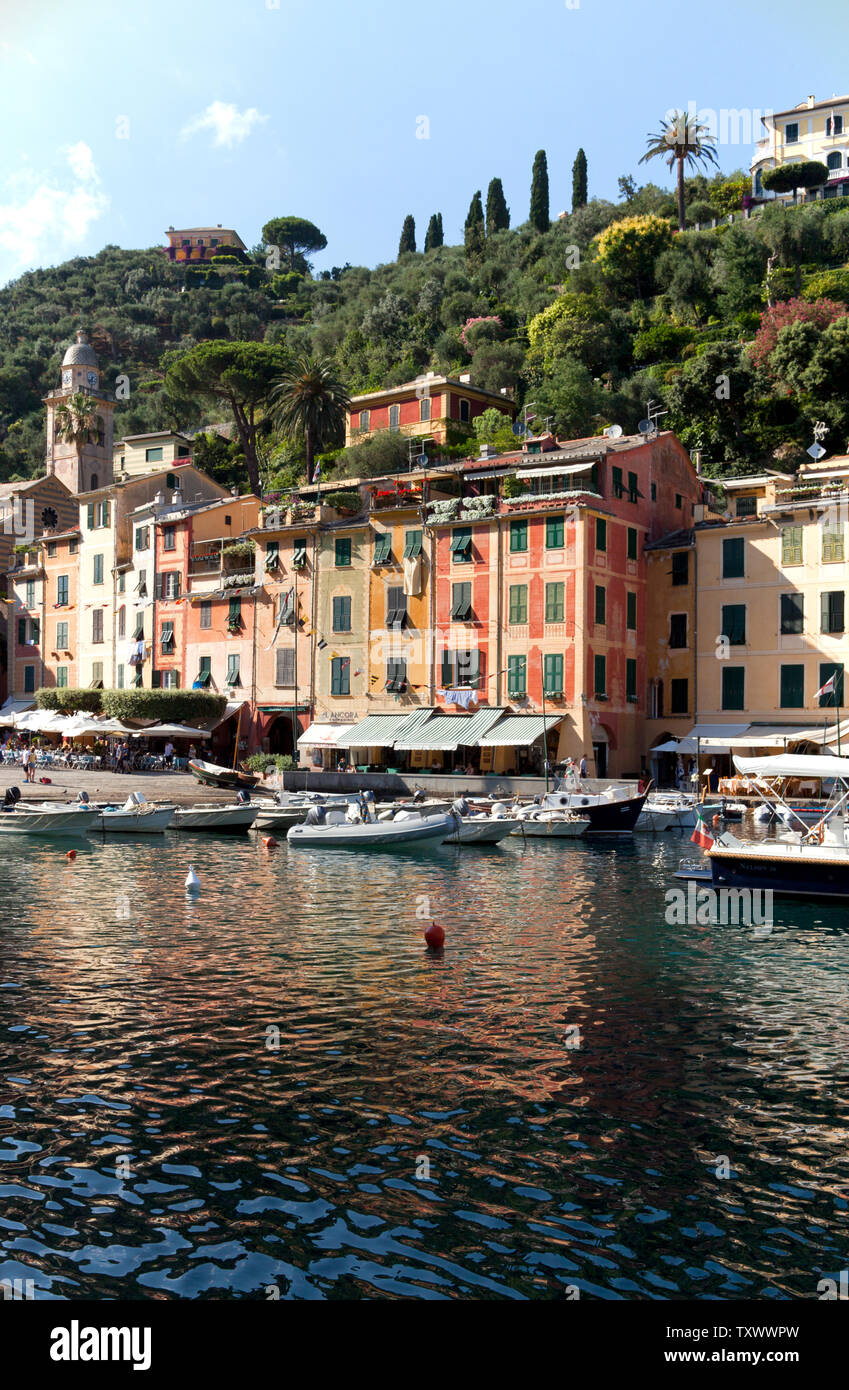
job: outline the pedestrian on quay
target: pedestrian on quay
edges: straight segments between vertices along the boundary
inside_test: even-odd
[[[34,781],[34,769],[32,763],[32,754],[29,746],[25,746],[23,750],[22,759],[22,765],[24,773],[24,779],[27,783]]]
[[[582,753],[579,766],[579,775],[581,779],[585,779],[587,776],[587,763],[586,756]]]

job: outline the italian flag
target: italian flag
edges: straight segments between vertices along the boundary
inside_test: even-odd
[[[710,835],[706,829],[700,813],[697,810],[697,823],[690,841],[694,843],[707,851],[714,845],[714,838]]]

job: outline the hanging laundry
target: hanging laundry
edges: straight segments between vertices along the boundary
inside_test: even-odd
[[[420,597],[422,590],[422,562],[421,555],[414,557],[408,557],[403,560],[404,583],[403,587],[405,595]]]

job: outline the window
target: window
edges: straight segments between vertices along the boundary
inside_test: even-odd
[[[35,689],[35,666],[29,665],[24,667],[24,689],[25,693],[34,693]]]
[[[391,549],[392,533],[387,531],[376,535],[374,544],[373,565],[384,565],[390,562],[391,558]]]
[[[606,626],[606,590],[604,586],[595,585],[594,623],[599,626]]]
[[[606,656],[597,654],[594,658],[594,693],[596,697],[602,696],[606,696]]]
[[[563,622],[565,615],[564,582],[552,582],[545,585],[545,621],[550,623]]]
[[[407,613],[406,597],[403,587],[398,586],[388,588],[386,598],[386,627],[398,629],[403,627],[406,621]]]
[[[731,667],[723,664],[722,673],[722,682],[721,709],[726,710],[741,710],[745,709],[744,698],[744,682],[745,668],[740,666]]]
[[[293,541],[293,547],[292,566],[297,569],[302,567],[306,564],[307,556],[307,542],[306,538],[300,538]]]
[[[757,515],[757,498],[753,496],[739,497],[736,503],[736,515],[739,519]]]
[[[613,466],[612,469],[612,494],[615,499],[621,499],[624,491],[622,468]]]
[[[431,417],[431,400],[429,396],[423,396],[420,400],[420,421],[430,421]]]
[[[545,654],[543,665],[543,690],[546,695],[559,695],[563,694],[564,659],[562,654]]]
[[[400,407],[397,403],[389,407],[389,429],[396,432],[400,426]]]
[[[78,544],[79,544],[77,539],[71,539],[69,542],[69,555],[75,555],[78,550]]]
[[[626,596],[626,629],[632,631],[636,631],[637,627],[637,594],[632,591],[627,591]]]
[[[452,584],[452,605],[450,615],[452,619],[465,621],[472,617],[472,586],[470,581]]]
[[[333,632],[351,632],[351,599],[349,595],[333,597],[332,615]]]
[[[409,558],[414,559],[420,557],[422,550],[422,530],[414,530],[405,531],[405,542],[403,554],[403,558]]]
[[[334,657],[331,662],[331,695],[341,696],[350,694],[350,659],[346,657]]]
[[[163,549],[167,551],[173,551],[176,547],[176,535],[174,526],[169,525],[163,527]]]
[[[835,115],[826,118],[826,136],[836,136],[843,134],[844,124],[844,119],[842,115]]]
[[[722,605],[722,634],[727,637],[730,645],[746,645],[746,606],[742,604]]]
[[[361,410],[359,417],[359,427],[360,431],[368,431],[370,427],[370,410]]]
[[[561,515],[546,518],[545,545],[547,549],[561,549],[564,545],[565,517]]]
[[[527,520],[512,520],[510,523],[510,540],[509,547],[511,553],[526,552],[528,548],[528,524]]]
[[[687,631],[688,621],[686,613],[670,614],[670,624],[669,647],[675,649],[683,649],[687,647]]]
[[[460,421],[464,423],[468,422],[470,418],[470,404],[468,399],[461,399],[459,404],[460,416]]]
[[[93,584],[98,585],[103,583],[103,554],[96,554],[93,558]]]
[[[478,649],[470,651],[456,652],[457,666],[457,680],[459,685],[478,689],[481,679],[481,655]]]
[[[150,528],[147,526],[135,528],[135,550],[142,551],[149,549],[150,539]]]
[[[295,594],[294,587],[286,593],[279,593],[277,597],[277,625],[279,626],[285,623],[291,625],[295,618]]]
[[[69,650],[69,625],[67,621],[57,622],[56,633],[56,647],[57,651],[65,651]]]
[[[91,530],[95,528],[95,504],[90,502],[87,506],[87,529]]]
[[[799,138],[799,127],[798,122],[793,122],[785,124],[785,139],[786,143],[797,143]]]
[[[58,688],[66,688],[68,685],[68,666],[61,665],[57,666],[56,677],[56,684]]]
[[[205,689],[210,685],[212,677],[210,656],[201,656],[199,659],[199,667],[197,676],[193,684],[193,688]]]
[[[209,600],[202,600],[200,604],[200,612],[199,627],[202,629],[208,629],[212,627],[212,602]]]
[[[834,691],[819,697],[819,707],[831,707],[835,706],[842,707],[844,703],[844,668],[842,664],[830,663],[821,663],[819,667],[819,680],[820,688],[834,676]]]
[[[406,692],[407,688],[406,675],[406,661],[399,658],[388,658],[386,667],[387,675],[385,690],[390,693],[400,694]]]
[[[450,550],[454,563],[470,563],[472,559],[471,538],[471,529],[467,527],[454,527],[452,531]]]
[[[629,471],[628,476],[629,500],[632,503],[637,503],[639,499],[638,474]]]
[[[153,447],[145,449],[145,461],[149,463],[163,461],[163,447]]]
[[[507,687],[508,697],[520,697],[526,694],[526,657],[522,655],[513,655],[508,657],[507,668]]]
[[[69,601],[69,576],[65,575],[61,575],[57,577],[57,606],[67,606]]]
[[[627,559],[634,561],[638,559],[638,534],[636,528],[627,527]]]
[[[636,659],[628,658],[626,661],[626,700],[631,703],[637,703],[637,664]]]
[[[805,703],[804,692],[804,665],[800,664],[782,665],[780,669],[780,707],[785,708],[803,708]]]
[[[170,655],[174,653],[175,649],[174,626],[174,622],[162,622],[160,630],[160,649],[162,654]]]
[[[509,615],[508,620],[510,624],[524,624],[528,622],[527,585],[514,585],[509,587]]]
[[[264,567],[266,571],[276,568],[279,562],[279,541],[269,541],[266,543]]]
[[[161,688],[166,689],[175,689],[179,688],[179,673],[173,669],[161,672]]]
[[[57,542],[47,542],[46,548],[47,556],[51,558],[56,556],[57,552]]]
[[[606,520],[597,517],[595,525],[595,545],[596,551],[604,553],[607,549],[607,525]]]
[[[92,643],[103,643],[103,609],[97,607],[92,614]]]
[[[229,604],[228,617],[228,626],[231,631],[237,631],[242,627],[241,601],[240,597],[230,598]]]
[[[802,594],[794,592],[780,595],[780,630],[782,635],[799,634],[803,633],[804,619],[804,598]]]
[[[139,642],[144,639],[144,616],[143,612],[139,612],[136,616],[133,637],[134,641]]]
[[[682,507],[682,494],[675,494],[675,507],[680,510]]]
[[[802,528],[798,526],[786,526],[781,529],[781,566],[801,565],[803,561],[802,536]]]
[[[92,675],[91,688],[102,688],[103,680],[103,662],[92,662]]]
[[[123,664],[118,664],[117,669],[117,689],[123,689],[125,684],[125,669]]]
[[[275,681],[276,686],[293,686],[295,682],[295,648],[280,648],[276,650]]]
[[[826,634],[840,634],[844,632],[844,591],[827,591],[821,594],[821,633]]]
[[[162,601],[177,600],[180,596],[180,581],[181,577],[179,571],[167,571],[155,574],[154,585],[154,599]]]
[[[124,606],[121,606],[118,611],[117,620],[117,637],[123,639],[125,636],[126,614],[126,610]]]
[[[351,563],[352,542],[350,537],[344,537],[335,539],[335,567],[350,567]]]
[[[826,163],[829,170],[834,170],[842,167],[842,155],[838,152],[833,152],[828,154]]]
[[[686,551],[675,551],[672,556],[672,586],[684,586],[688,584],[689,580],[689,553]]]
[[[823,527],[822,534],[822,559],[823,563],[836,562],[844,562],[844,544],[843,527],[840,525],[836,527]]]
[[[237,653],[228,653],[227,666],[225,681],[226,686],[235,687],[241,686],[240,671],[240,655]]]
[[[673,678],[670,683],[670,715],[688,714],[688,680],[684,678]]]
[[[40,619],[36,617],[32,617],[30,625],[30,643],[37,646],[40,642]]]
[[[146,574],[146,570],[143,569],[139,571],[139,576],[135,591],[140,597],[147,597]]]
[[[122,572],[118,577],[118,592],[122,594],[125,592],[126,586],[126,573]]]
[[[744,578],[744,541],[742,537],[722,540],[722,578]]]
[[[650,493],[652,502],[656,502],[657,498],[657,486],[655,482],[652,482],[650,486]]]
[[[26,582],[26,588],[25,592],[26,596],[25,602],[27,608],[31,608],[35,606],[35,582],[31,580]]]
[[[23,617],[18,618],[17,631],[17,642],[19,646],[27,645],[27,619]]]

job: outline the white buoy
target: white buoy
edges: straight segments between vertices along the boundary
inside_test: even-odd
[[[185,889],[188,894],[195,895],[200,892],[200,880],[194,870],[193,866],[190,866],[185,882]]]

